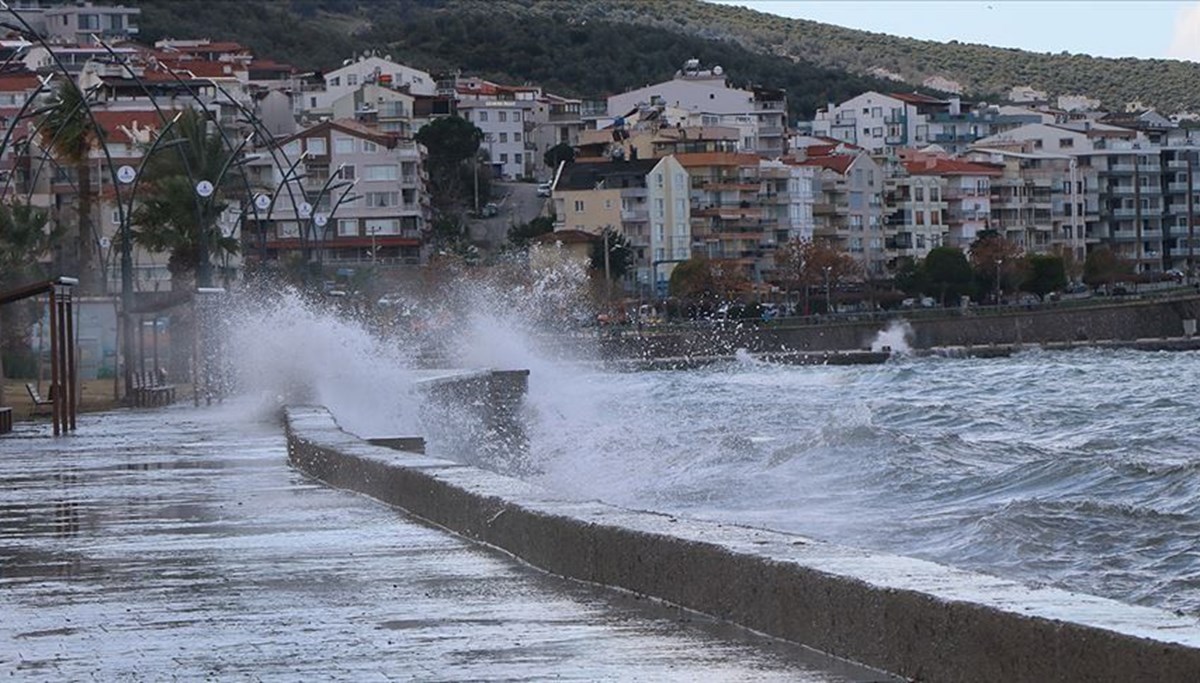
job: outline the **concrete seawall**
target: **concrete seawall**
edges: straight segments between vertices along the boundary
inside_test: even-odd
[[[1054,589],[1036,588],[922,561],[828,544],[793,535],[617,508],[596,502],[571,501],[528,483],[448,461],[373,445],[340,429],[328,411],[320,407],[291,407],[285,412],[290,458],[295,467],[334,486],[361,492],[471,538],[503,549],[533,565],[562,576],[621,588],[667,601],[899,675],[922,681],[1195,681],[1200,675],[1200,627],[1194,618]]]

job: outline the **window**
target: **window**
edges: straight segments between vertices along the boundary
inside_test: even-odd
[[[508,141],[508,133],[506,132],[500,132],[499,135],[499,142],[502,143],[507,143]]]
[[[374,142],[369,140],[363,140],[362,143],[363,147],[362,148],[363,153],[371,154],[376,153],[378,149],[378,145]]]
[[[508,154],[506,153],[500,153],[499,156],[499,163],[504,164],[508,163]]]
[[[385,208],[397,206],[399,202],[399,196],[397,192],[365,192],[366,207],[371,208]]]
[[[934,202],[939,201],[940,195],[940,191],[938,187],[934,186],[929,188],[930,200]]]
[[[353,138],[343,137],[336,137],[334,140],[334,149],[337,154],[353,154],[355,147]]]
[[[479,122],[484,122],[488,121],[488,111],[477,111]]]
[[[338,175],[342,180],[354,180],[356,177],[356,167],[353,165],[344,165],[339,172]]]
[[[522,163],[522,155],[521,153],[517,153],[515,154],[514,155],[514,162],[518,164]]]
[[[391,218],[393,219],[367,219],[365,222],[365,233],[368,235],[398,235],[400,231],[400,223],[399,219]]]
[[[675,173],[674,176],[674,189],[677,191],[683,191],[686,187],[686,175],[682,173]]]
[[[654,201],[654,209],[655,215],[660,217],[664,214],[665,210],[665,206],[663,198],[656,198]]]
[[[357,219],[338,219],[337,232],[338,236],[346,237],[347,236],[358,236],[359,234],[358,229],[359,227]]]
[[[518,142],[518,143],[522,141],[522,134],[519,132],[514,132],[513,135],[513,142]]]
[[[397,165],[368,165],[365,170],[364,180],[369,181],[393,181],[397,180],[399,176]]]
[[[299,238],[299,224],[294,221],[285,221],[277,223],[277,231],[278,237],[282,239],[295,238]]]
[[[498,114],[498,122],[507,122],[507,112],[503,111],[499,111]]]
[[[922,186],[914,186],[913,191],[914,201],[923,202],[925,198],[924,187]]]
[[[883,127],[874,127],[871,134],[875,137],[879,137],[883,136]]]
[[[356,86],[358,83],[358,74],[347,74],[346,78],[346,82],[347,86]]]
[[[327,149],[326,140],[323,138],[314,137],[306,139],[306,146],[309,153],[316,156],[323,156],[327,154]]]
[[[329,79],[329,87],[336,87],[340,86],[340,77],[333,77]]]
[[[302,152],[300,140],[293,140],[284,146],[284,153],[286,157],[292,160],[297,159]]]
[[[517,112],[513,112],[513,119],[511,119],[515,122],[519,122],[522,121],[522,113],[519,111],[515,111]]]
[[[574,210],[577,212],[584,212],[584,200],[574,200]]]
[[[78,14],[78,25],[80,30],[97,30],[100,28],[99,21],[99,15],[93,14]]]
[[[1061,138],[1059,141],[1060,148],[1072,148],[1074,142],[1073,138]]]

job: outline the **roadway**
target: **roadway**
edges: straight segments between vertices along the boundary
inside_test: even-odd
[[[204,408],[182,407],[82,415],[75,435],[53,438],[46,423],[20,423],[12,435],[0,437],[0,651],[0,676],[30,680],[207,679],[478,680],[482,679],[875,681],[893,679],[803,648],[631,595],[542,573],[494,549],[477,545],[367,498],[329,488],[290,469],[281,428],[265,419],[271,411],[244,403]]]
[[[498,209],[497,215],[490,218],[468,218],[469,239],[477,246],[488,251],[497,251],[507,240],[507,236],[510,226],[525,223],[542,214],[549,199],[537,196],[537,183],[493,182],[494,201]]]

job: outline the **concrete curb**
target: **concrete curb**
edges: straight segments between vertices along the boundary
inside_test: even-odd
[[[561,498],[538,486],[452,462],[372,445],[341,430],[324,407],[287,407],[285,411],[290,460],[299,469],[334,486],[364,493],[465,536],[501,548],[551,573],[648,595],[917,681],[1194,681],[1200,678],[1200,626],[1195,618],[1055,589],[1036,588],[915,559],[870,552],[759,529],[696,521]]]

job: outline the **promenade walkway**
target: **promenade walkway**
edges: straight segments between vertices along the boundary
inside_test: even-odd
[[[249,406],[228,404],[211,408],[184,407],[81,415],[77,433],[54,439],[47,424],[19,424],[14,434],[0,438],[0,678],[18,680],[673,680],[883,681],[890,678],[801,648],[619,592],[549,576],[488,547],[481,547],[362,496],[330,489],[289,468],[281,428],[246,417]]]

